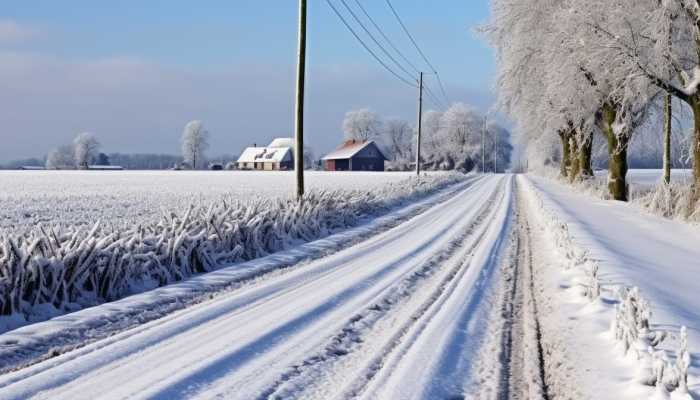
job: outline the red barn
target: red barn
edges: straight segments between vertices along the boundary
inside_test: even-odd
[[[384,163],[387,159],[374,141],[363,141],[354,139],[345,141],[341,146],[331,153],[322,158],[325,170],[330,171],[384,171]]]

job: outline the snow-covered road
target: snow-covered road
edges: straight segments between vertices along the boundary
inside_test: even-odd
[[[483,298],[493,291],[495,272],[508,245],[513,203],[513,177],[493,176],[481,179],[449,199],[394,228],[351,247],[232,292],[32,366],[0,376],[0,399],[40,398],[44,399],[199,398],[251,399],[256,398],[451,398],[462,395],[472,373],[471,359],[487,332],[481,308],[490,303]]]

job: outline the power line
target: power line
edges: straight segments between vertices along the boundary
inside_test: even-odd
[[[439,100],[428,86],[424,84],[424,89],[434,104],[443,110],[447,108],[443,102]]]
[[[390,1],[391,0],[385,0],[385,1],[389,7],[402,28],[420,55],[436,76],[443,96],[449,104],[449,100],[444,89],[442,82],[436,69],[430,62],[421,49],[400,17]]]
[[[359,0],[354,0],[360,9],[377,30],[380,34],[397,54],[414,70],[416,74],[420,74],[420,70],[405,56],[389,38],[375,21],[366,10],[362,5]]]
[[[353,18],[364,31],[370,38],[389,59],[400,69],[405,73],[412,79],[414,79],[412,73],[410,72],[391,55],[365,26],[352,9],[350,8],[345,0],[340,0],[341,2],[348,11]]]
[[[326,0],[326,2],[331,8],[345,26],[365,49],[366,51],[370,53],[375,60],[379,63],[389,72],[402,82],[411,87],[415,88],[418,86],[413,83],[409,81],[402,77],[392,69],[383,61],[378,57],[376,53],[372,50],[367,45],[359,36],[342,15],[339,11],[333,4],[330,0]]]

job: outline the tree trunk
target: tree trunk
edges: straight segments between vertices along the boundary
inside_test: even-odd
[[[578,141],[576,136],[575,131],[571,130],[569,135],[570,149],[570,155],[569,178],[570,182],[574,182],[578,177],[581,171],[579,162],[580,156]]]
[[[664,140],[663,163],[663,182],[666,184],[670,184],[671,178],[671,152],[672,114],[672,98],[670,94],[665,95],[664,110]]]
[[[563,130],[558,132],[561,140],[562,146],[562,155],[560,167],[560,173],[563,178],[568,178],[568,172],[569,166],[571,162],[571,158],[570,145],[568,131],[563,131]]]
[[[582,139],[579,145],[579,162],[580,174],[583,179],[593,177],[592,160],[593,134],[589,131],[582,133]]]
[[[694,202],[700,201],[700,95],[695,95],[691,104],[694,116],[694,133],[692,142],[693,162],[693,184]]]
[[[605,105],[603,109],[603,115],[604,133],[607,137],[609,158],[608,169],[608,188],[611,195],[615,200],[628,201],[628,194],[626,180],[626,174],[628,169],[627,158],[627,150],[629,139],[629,135],[624,134],[619,136],[614,132],[613,126],[615,122],[617,114],[617,109],[611,105]]]

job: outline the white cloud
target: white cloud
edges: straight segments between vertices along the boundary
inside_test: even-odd
[[[12,20],[0,20],[0,44],[15,44],[25,42],[38,36],[39,32],[37,29],[24,25],[18,23]]]

